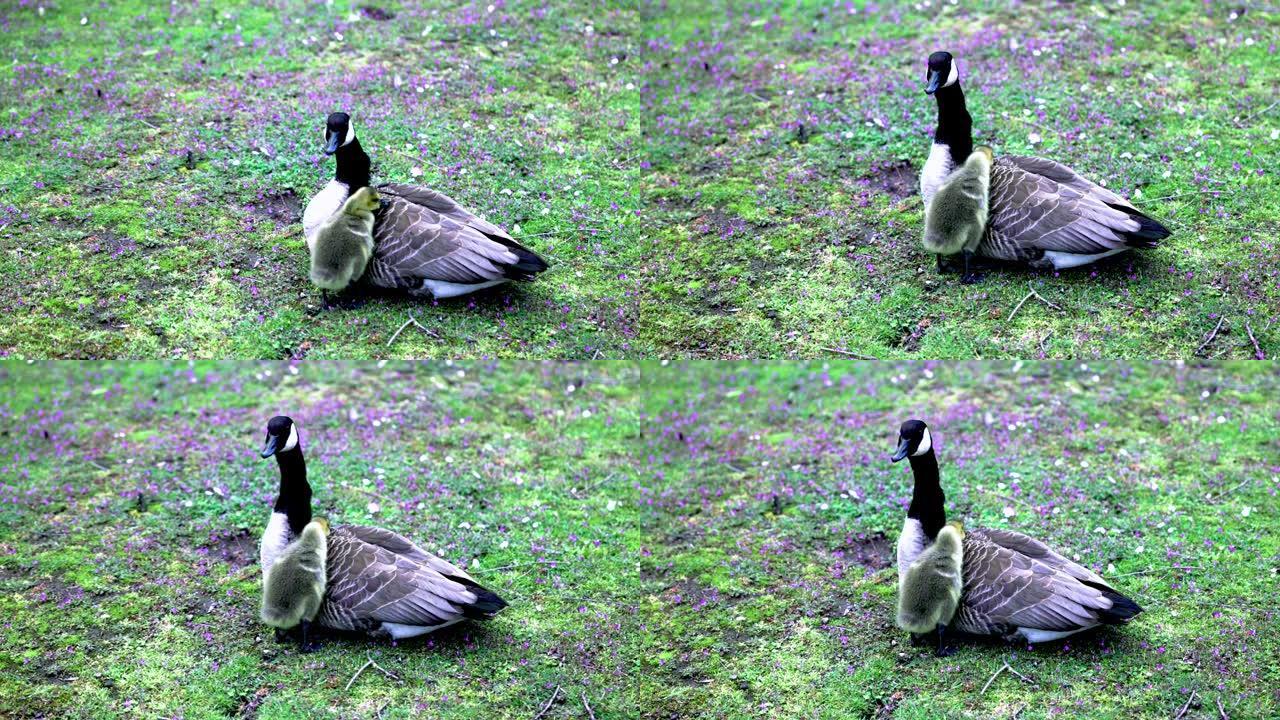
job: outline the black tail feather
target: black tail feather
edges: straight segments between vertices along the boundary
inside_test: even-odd
[[[510,250],[517,256],[519,262],[504,267],[504,273],[509,277],[516,280],[531,280],[536,274],[546,271],[549,266],[538,254],[519,246],[509,246]]]
[[[1154,248],[1159,241],[1170,236],[1171,232],[1157,221],[1132,208],[1121,205],[1108,204],[1114,209],[1124,212],[1132,219],[1139,223],[1139,230],[1123,233],[1127,246],[1139,248]]]
[[[1143,608],[1130,598],[1110,590],[1104,590],[1104,595],[1113,602],[1112,608],[1100,611],[1099,616],[1101,621],[1106,624],[1118,624],[1126,622],[1142,612]]]
[[[489,619],[509,604],[495,593],[480,585],[472,580],[458,576],[446,575],[447,578],[467,587],[478,597],[474,603],[462,607],[463,616],[472,619]]]

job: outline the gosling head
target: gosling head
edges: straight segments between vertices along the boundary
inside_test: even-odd
[[[994,153],[991,147],[984,145],[980,145],[975,148],[971,159],[975,155],[979,156],[979,160],[983,162],[988,166],[992,165],[994,158]]]
[[[355,134],[354,127],[349,114],[342,112],[334,112],[328,116],[326,124],[324,151],[326,155],[333,155],[342,146],[348,145],[355,140]]]
[[[965,532],[963,522],[959,520],[952,520],[946,524],[951,527],[960,538],[963,539]]]
[[[299,439],[297,429],[291,418],[284,416],[276,416],[269,421],[267,428],[267,437],[261,453],[262,458],[266,458],[281,452],[293,451],[298,445]]]
[[[372,188],[368,186],[364,186],[359,189],[347,200],[346,209],[358,213],[367,212],[371,213],[377,211],[380,207],[381,199],[378,193]]]
[[[327,518],[320,517],[318,518],[313,518],[311,522],[316,525],[323,535],[328,535],[330,530],[330,525]]]
[[[929,429],[923,421],[912,419],[903,423],[900,429],[899,440],[897,449],[890,459],[895,463],[909,456],[914,457],[923,455],[933,449]]]
[[[941,88],[954,85],[958,80],[958,70],[953,56],[944,50],[932,53],[929,57],[926,78],[927,85],[925,90],[926,94],[932,95]]]

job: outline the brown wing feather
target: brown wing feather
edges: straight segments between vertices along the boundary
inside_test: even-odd
[[[342,630],[366,630],[385,622],[427,626],[441,624],[464,617],[462,607],[476,602],[477,596],[465,585],[447,578],[436,567],[459,570],[453,566],[432,556],[398,535],[380,529],[348,526],[334,526],[329,535],[328,578],[325,600],[319,619],[322,624]]]
[[[1106,204],[1115,198],[1124,207],[1132,207],[1116,195],[1088,181],[1061,165],[1038,158],[1013,158],[1001,157],[992,168],[988,228],[979,252],[999,259],[1019,261],[1038,258],[1044,250],[1092,254],[1127,246],[1124,233],[1139,232],[1143,226],[1127,213]]]
[[[954,624],[962,631],[978,634],[1008,634],[1018,627],[1060,631],[1086,627],[1100,622],[1098,611],[1109,609],[1113,604],[1099,589],[1085,584],[1083,580],[1097,578],[1096,574],[1064,558],[1037,541],[1019,533],[978,529],[966,534],[964,542],[963,581],[964,591]]]

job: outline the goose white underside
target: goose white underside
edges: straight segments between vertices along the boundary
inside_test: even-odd
[[[941,143],[934,143],[931,147],[930,153],[921,173],[921,190],[925,203],[929,202],[938,189],[955,168],[953,163],[949,146]]]
[[[433,626],[421,626],[387,622],[383,622],[380,629],[392,637],[397,640],[414,637],[429,633],[439,629],[453,625],[461,621],[464,618],[459,618]]]
[[[260,546],[260,564],[264,575],[288,545],[291,539],[291,533],[286,514],[278,512],[273,512],[261,537]]]
[[[435,299],[442,299],[456,297],[501,284],[510,281],[506,278],[471,284],[463,284],[427,279],[422,280],[422,289],[429,292]]]
[[[340,182],[335,179],[326,184],[308,203],[304,211],[302,220],[304,235],[310,250],[316,232],[322,224],[340,210],[350,194],[350,188],[344,183]]]
[[[1044,258],[1052,263],[1054,268],[1059,270],[1085,266],[1107,257],[1126,251],[1128,247],[1122,247],[1095,254],[1083,254],[1054,251],[1045,251]]]
[[[1051,631],[1032,628],[1018,627],[1016,633],[1024,638],[1031,643],[1038,643],[1058,640],[1097,626],[1097,624],[1092,625],[1072,630],[1060,631]]]

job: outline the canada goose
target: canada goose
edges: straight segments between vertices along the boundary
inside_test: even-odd
[[[936,254],[941,268],[941,256],[964,251],[965,267],[964,283],[975,281],[968,268],[968,258],[977,248],[982,238],[988,217],[988,196],[993,154],[991,147],[979,146],[958,169],[951,173],[934,194],[925,209],[926,226],[923,244],[926,250]]]
[[[327,574],[325,598],[315,621],[328,628],[349,631],[363,631],[375,636],[401,639],[424,634],[466,619],[489,619],[508,604],[478,583],[462,569],[419,548],[409,540],[387,529],[333,524],[327,539]],[[280,470],[280,491],[261,541],[261,564],[269,568],[311,520],[311,492],[296,424],[288,417],[280,416],[270,419],[262,457],[275,456]]]
[[[937,654],[942,657],[955,651],[944,646],[944,632],[954,615],[961,595],[963,554],[962,545],[964,534],[962,524],[952,521],[940,530],[935,541],[922,552],[900,576],[897,621],[899,627],[917,636],[936,631],[938,640]]]
[[[385,203],[375,215],[373,256],[367,268],[368,282],[374,286],[405,291],[413,295],[430,295],[437,299],[452,298],[513,280],[530,280],[549,267],[543,259],[514,240],[506,231],[476,216],[442,193],[423,187],[399,184],[384,184],[376,187]],[[351,191],[370,185],[371,161],[361,146],[348,113],[336,112],[327,117],[324,153],[336,155],[336,176],[310,200],[303,214],[304,235],[310,248],[314,246],[317,230],[342,207]]]
[[[1086,179],[1062,164],[1039,157],[1004,156],[994,161],[990,174],[989,216],[983,239],[972,253],[963,251],[966,265],[973,253],[999,260],[1025,264],[1035,268],[1064,269],[1086,265],[1134,247],[1151,248],[1171,232],[1142,213],[1122,197]],[[959,82],[957,65],[949,52],[936,52],[929,56],[926,93],[936,96],[938,120],[932,147],[921,175],[921,189],[926,206],[955,168],[965,163],[972,151],[972,123]],[[967,282],[975,281],[977,277],[966,272]]]
[[[1115,590],[1098,575],[1023,534],[1007,530],[977,529],[966,532],[963,539],[963,587],[960,603],[949,629],[975,635],[997,635],[1011,641],[1020,637],[1032,643],[1054,640],[1101,625],[1125,623],[1143,610],[1134,601]],[[921,420],[910,420],[901,425],[898,447],[892,458],[894,463],[909,457],[914,477],[914,491],[898,544],[897,555],[900,577],[937,538],[945,523],[945,497],[941,488],[937,461],[928,427]]]
[[[301,652],[309,652],[319,648],[309,638],[310,626],[320,609],[325,590],[328,524],[324,518],[317,518],[307,524],[297,539],[288,545],[270,566],[264,566],[263,594],[260,615],[264,623],[275,628],[277,640],[282,640],[284,631],[301,625]]]
[[[314,284],[326,291],[341,291],[363,274],[373,250],[373,239],[374,213],[380,206],[379,197],[375,191],[366,186],[359,189],[346,200],[341,209],[319,227],[310,246],[311,258],[311,269],[310,276]]]

